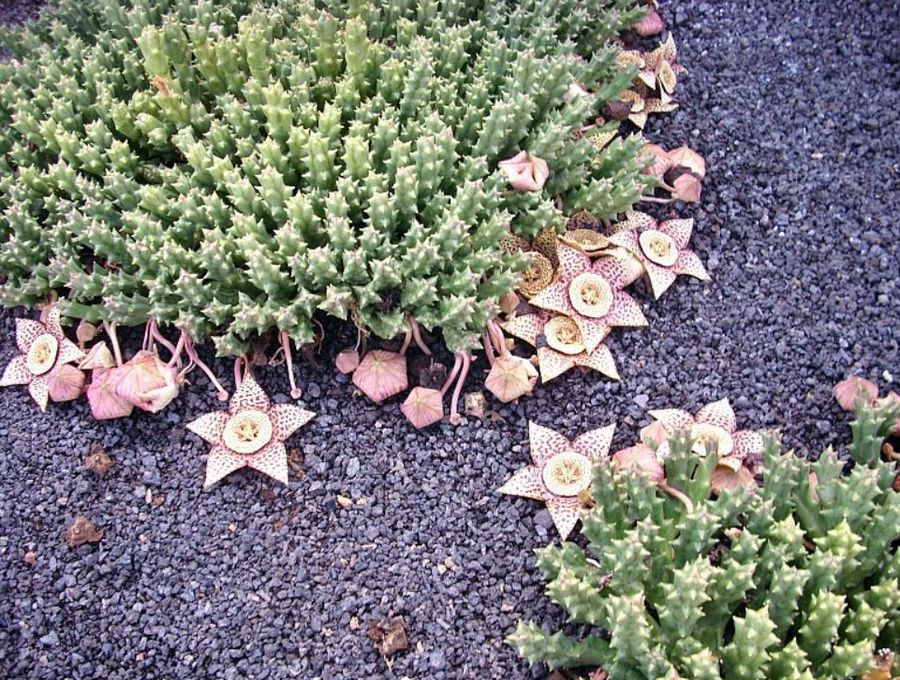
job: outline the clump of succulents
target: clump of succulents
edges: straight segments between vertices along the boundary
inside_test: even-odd
[[[709,417],[724,411],[718,401],[696,416],[660,412],[662,422],[683,421],[685,430],[669,439],[662,459],[646,444],[618,452],[609,463],[596,466],[589,504],[581,516],[587,548],[568,542],[538,550],[538,564],[548,580],[547,595],[569,613],[569,622],[593,627],[588,636],[545,632],[534,623],[520,623],[509,642],[532,662],[543,661],[553,668],[577,669],[593,678],[824,678],[895,678],[900,672],[900,605],[900,488],[896,463],[881,458],[882,443],[895,425],[900,408],[888,400],[874,406],[861,400],[846,460],[829,449],[815,463],[781,451],[775,438],[768,440],[760,465],[761,485],[751,479],[716,490],[713,479],[720,461],[717,446],[738,435]],[[704,434],[704,456],[694,450],[696,436]]]
[[[210,338],[220,355],[242,356],[257,337],[274,336],[291,370],[291,344],[305,346],[322,339],[317,313],[352,320],[363,333],[389,339],[420,327],[439,333],[461,363],[460,383],[482,330],[498,315],[498,297],[513,289],[526,260],[519,252],[502,248],[503,239],[563,230],[568,215],[583,210],[602,220],[627,211],[648,187],[639,136],[612,139],[599,151],[581,128],[626,87],[635,73],[619,63],[615,37],[640,18],[643,10],[627,0],[528,2],[395,3],[225,0],[112,0],[101,3],[67,2],[33,26],[4,34],[15,59],[0,63],[0,301],[7,305],[37,305],[55,301],[63,317],[103,326],[114,345],[116,327],[146,325],[151,342],[177,351],[165,365],[200,367],[226,395],[194,347]],[[175,328],[177,340],[166,340],[159,329]]]

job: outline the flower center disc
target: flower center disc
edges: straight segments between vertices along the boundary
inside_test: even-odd
[[[523,294],[530,297],[535,295],[546,287],[551,282],[553,275],[553,269],[550,260],[540,253],[532,251],[525,254],[529,262],[528,268],[522,272],[518,287]]]
[[[575,228],[567,231],[561,238],[564,242],[575,245],[588,253],[596,252],[609,246],[609,241],[605,237],[591,229],[585,228]]]
[[[590,272],[585,272],[575,277],[569,288],[569,295],[572,306],[582,315],[593,318],[600,318],[606,315],[612,306],[613,300],[612,289],[608,281],[600,275]]]
[[[678,250],[672,238],[666,234],[656,230],[648,229],[640,234],[639,238],[639,242],[641,249],[646,257],[652,262],[661,266],[668,267],[674,265],[678,257]]]
[[[692,426],[689,434],[694,441],[692,451],[700,455],[705,455],[710,448],[714,445],[720,458],[727,456],[734,450],[734,441],[730,434],[722,428],[708,423],[699,423]]]
[[[59,345],[58,340],[52,334],[46,333],[37,337],[30,347],[26,359],[27,367],[32,374],[38,376],[47,373],[53,366],[57,357]]]
[[[248,409],[230,417],[225,426],[223,433],[223,442],[230,449],[237,453],[244,454],[253,454],[270,442],[273,432],[273,426],[268,415],[258,410]]]
[[[577,325],[571,318],[563,316],[556,316],[545,324],[544,333],[548,345],[555,350],[568,355],[575,355],[586,351],[582,340],[580,331]]]
[[[568,450],[557,454],[550,458],[543,466],[542,477],[544,484],[548,491],[554,495],[562,497],[572,497],[587,489],[591,483],[592,466],[590,460],[585,456],[574,451]]]

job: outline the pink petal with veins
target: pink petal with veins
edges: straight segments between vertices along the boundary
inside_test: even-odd
[[[642,37],[647,37],[659,34],[664,30],[663,22],[659,14],[655,10],[649,9],[642,19],[631,26],[633,30]]]
[[[119,375],[117,368],[93,368],[91,382],[87,388],[87,396],[93,417],[99,420],[118,418],[130,415],[133,409],[133,404],[117,396],[115,389]]]
[[[665,472],[655,453],[648,445],[639,444],[616,452],[612,457],[614,470],[618,472],[643,474],[656,483],[665,479]]]
[[[78,367],[86,370],[90,370],[98,368],[113,368],[115,365],[114,357],[104,342],[100,342],[92,347],[87,354],[80,362]]]
[[[521,191],[536,191],[541,189],[549,176],[549,169],[545,160],[522,151],[515,156],[500,162],[498,166],[514,189]]]
[[[374,402],[379,403],[407,389],[408,385],[407,366],[405,357],[399,353],[380,350],[371,350],[366,354],[353,374],[353,383],[368,397]]]
[[[856,376],[851,376],[837,383],[832,390],[832,394],[838,402],[842,409],[849,411],[854,411],[858,400],[869,406],[877,397],[878,393],[878,388],[872,381]]]
[[[675,179],[672,183],[672,196],[676,199],[688,203],[697,203],[700,199],[702,191],[701,179],[691,173],[684,173]]]
[[[439,390],[415,386],[401,406],[401,411],[414,427],[421,429],[441,421],[444,415],[443,406],[443,395]]]
[[[706,164],[704,158],[695,151],[686,146],[682,146],[667,152],[672,161],[674,166],[679,166],[687,168],[700,179],[704,179],[706,172]]]
[[[84,372],[68,364],[63,364],[58,366],[47,376],[49,398],[53,401],[58,402],[70,401],[78,398],[83,392],[86,379]]]
[[[360,360],[359,353],[354,349],[347,349],[338,353],[335,359],[335,364],[338,371],[343,374],[350,374],[359,366]]]

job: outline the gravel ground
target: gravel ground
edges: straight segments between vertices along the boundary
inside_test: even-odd
[[[743,427],[782,427],[786,444],[806,454],[845,439],[845,419],[828,397],[831,384],[850,371],[887,383],[900,369],[898,342],[898,137],[892,124],[900,107],[899,34],[893,29],[898,3],[764,1],[670,2],[665,13],[690,73],[680,86],[686,109],[650,123],[650,137],[669,146],[687,142],[706,155],[710,170],[693,245],[710,266],[712,284],[681,280],[656,304],[643,295],[650,330],[617,333],[610,342],[624,380],[617,385],[594,376],[567,375],[516,406],[500,408],[505,421],[411,432],[393,403],[379,408],[353,396],[352,384],[329,368],[301,368],[306,402],[319,416],[291,441],[304,450],[303,472],[286,489],[243,471],[208,492],[201,491],[206,448],[182,426],[198,414],[219,407],[202,377],[165,413],[105,424],[90,420],[85,404],[59,406],[40,416],[22,388],[0,392],[0,676],[23,678],[514,678],[545,677],[542,668],[530,669],[501,641],[522,616],[558,626],[562,614],[545,600],[530,551],[553,537],[549,515],[536,503],[497,496],[493,490],[528,459],[526,423],[529,418],[572,434],[618,421],[617,445],[630,443],[649,408],[697,406],[728,395]],[[365,635],[366,625],[393,612],[406,617],[411,649],[395,657],[392,675]],[[106,531],[99,545],[69,549],[60,535],[80,512]],[[101,480],[82,468],[80,460],[94,442],[114,456],[115,467]],[[0,0],[0,21],[29,17],[32,3]],[[12,358],[13,319],[3,312],[1,364]],[[283,373],[265,370],[259,376],[271,394],[287,391]],[[339,493],[360,503],[348,510],[336,503]],[[28,550],[37,553],[33,567],[23,560]]]

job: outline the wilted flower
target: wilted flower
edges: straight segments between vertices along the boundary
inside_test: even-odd
[[[512,158],[502,161],[497,165],[506,177],[513,188],[519,191],[537,191],[542,189],[549,176],[549,169],[546,161],[525,151],[521,151]]]
[[[360,363],[360,359],[358,351],[355,349],[345,349],[337,354],[335,361],[335,365],[338,371],[343,374],[349,374],[356,370]]]
[[[353,383],[369,398],[378,403],[407,389],[408,385],[407,366],[405,356],[399,353],[382,350],[372,350],[367,353],[353,373]]]
[[[289,436],[312,419],[315,414],[291,404],[273,404],[252,376],[247,374],[230,400],[228,410],[208,413],[190,423],[187,428],[213,445],[207,462],[205,488],[243,467],[250,467],[266,474],[284,483],[288,484],[288,468],[287,453],[284,442]]]
[[[182,380],[176,368],[163,362],[155,351],[142,350],[121,366],[115,369],[115,393],[120,398],[143,410],[155,413],[166,407],[178,394]]]
[[[659,298],[680,274],[689,275],[708,282],[709,276],[698,256],[687,248],[693,228],[693,218],[669,220],[660,224],[653,221],[644,228],[626,231],[617,231],[609,237],[611,242],[623,248],[637,258],[643,266],[655,297]]]
[[[93,417],[99,420],[111,419],[128,416],[132,413],[134,405],[129,401],[117,395],[116,390],[119,380],[118,368],[97,367],[92,370],[91,381],[86,390],[87,397]]]
[[[595,370],[612,379],[618,380],[619,376],[613,357],[608,347],[602,343],[596,346],[592,352],[587,352],[578,326],[571,318],[564,316],[549,317],[537,314],[528,314],[514,317],[501,326],[504,330],[536,347],[539,366],[542,382],[547,383],[575,366],[581,366]]]
[[[876,384],[869,380],[858,376],[851,376],[835,384],[832,393],[842,409],[848,411],[854,411],[859,404],[871,405],[878,396],[878,388]]]
[[[529,421],[529,436],[532,464],[516,472],[498,491],[505,494],[521,496],[545,502],[553,521],[564,541],[570,534],[578,520],[583,506],[580,495],[591,488],[594,466],[607,457],[615,426],[611,425],[584,433],[572,441],[561,434]]]
[[[640,21],[632,25],[633,30],[642,37],[649,37],[660,33],[664,30],[663,22],[659,14],[654,9],[649,9]]]
[[[500,357],[495,360],[485,381],[485,387],[501,402],[507,403],[532,393],[538,377],[538,373],[531,361],[525,358],[510,355],[505,357]]]
[[[60,324],[60,311],[54,304],[46,308],[42,315],[45,319],[45,323],[29,319],[16,319],[16,343],[21,354],[15,356],[7,366],[0,380],[0,386],[27,385],[29,393],[42,411],[46,411],[47,404],[50,397],[49,381],[60,366],[81,359],[84,355],[77,345],[66,338]],[[57,393],[67,393],[65,389]]]
[[[55,402],[59,402],[70,401],[78,398],[83,392],[86,379],[85,373],[74,366],[68,364],[64,364],[59,366],[50,373],[48,377],[48,391],[50,399]]]
[[[676,409],[650,410],[648,414],[661,423],[669,435],[686,431],[694,441],[693,451],[704,456],[710,446],[715,446],[721,464],[729,467],[736,472],[743,462],[752,469],[760,462],[764,448],[763,436],[758,432],[749,430],[738,430],[734,412],[727,398],[703,406],[695,416],[684,410]],[[668,442],[661,442],[657,452],[664,459],[668,450]]]
[[[614,326],[626,326],[635,327],[646,326],[647,322],[637,302],[621,289],[625,286],[625,272],[614,258],[602,257],[593,263],[587,254],[563,243],[557,248],[560,262],[559,279],[529,300],[531,305],[562,314],[573,319],[580,333],[579,342],[583,343],[585,352],[591,355]],[[571,355],[580,352],[560,350]]]

